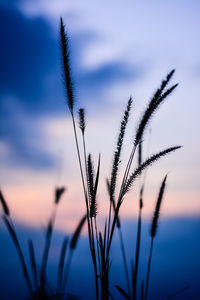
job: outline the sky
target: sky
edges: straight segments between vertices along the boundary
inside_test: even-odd
[[[110,174],[113,154],[122,113],[131,94],[133,98],[133,109],[124,147],[121,174],[132,145],[135,130],[145,106],[161,81],[172,68],[177,69],[171,84],[178,82],[179,86],[160,109],[150,124],[151,133],[147,130],[144,139],[144,151],[146,156],[172,145],[183,145],[183,148],[155,165],[147,175],[145,215],[149,215],[153,208],[157,191],[164,175],[169,171],[168,187],[166,202],[163,207],[163,216],[180,215],[200,215],[199,188],[199,111],[200,107],[198,99],[200,71],[198,29],[200,24],[199,15],[199,1],[126,1],[126,5],[120,1],[99,2],[95,1],[35,1],[1,1],[0,9],[1,19],[0,38],[1,42],[0,69],[0,107],[1,121],[0,142],[1,188],[18,221],[25,223],[40,224],[41,220],[47,217],[55,186],[66,185],[68,189],[58,225],[62,229],[67,219],[75,219],[85,210],[80,187],[80,178],[70,117],[66,103],[63,83],[59,35],[59,19],[62,15],[69,36],[71,55],[71,63],[75,94],[75,111],[84,106],[86,111],[87,125],[86,135],[88,152],[92,153],[95,162],[100,151],[102,159],[101,178],[101,192],[99,196],[99,210],[103,214],[107,203],[105,185],[105,179]],[[128,217],[136,215],[138,203],[130,199],[138,196],[134,190],[122,208],[121,214]]]
[[[154,250],[152,258],[152,264],[150,280],[149,296],[149,300],[157,299],[159,300],[166,299],[176,291],[189,285],[188,289],[176,296],[175,300],[198,300],[200,295],[199,288],[199,275],[200,260],[196,258],[199,257],[200,240],[195,238],[199,235],[200,223],[199,218],[188,219],[188,218],[163,220],[159,229],[159,233],[154,244]],[[1,273],[5,276],[1,276],[0,287],[2,300],[7,300],[14,299],[19,300],[24,299],[27,295],[27,289],[14,248],[7,236],[5,229],[0,232],[2,241],[1,248],[2,254],[0,257]],[[73,256],[72,263],[69,275],[68,292],[78,297],[78,299],[86,299],[91,300],[95,299],[94,284],[91,284],[94,280],[92,269],[92,264],[89,253],[87,237],[82,236],[79,241],[77,248]],[[113,297],[117,300],[124,300],[115,288],[115,283],[126,289],[126,286],[123,267],[121,263],[121,251],[119,251],[118,233],[114,238],[111,251],[112,261],[110,286]],[[49,255],[50,260],[47,267],[49,282],[54,289],[56,281],[58,262],[57,258],[59,254],[62,241],[64,234],[56,231],[53,237],[51,249]],[[18,226],[19,235],[24,251],[27,258],[27,241],[31,236],[35,246],[37,258],[40,255],[39,246],[43,245],[44,240],[43,236],[43,232],[29,227]],[[146,238],[149,231],[149,226],[148,222],[143,222],[143,233],[141,247],[142,252],[140,258],[139,279],[144,278],[148,259],[148,252],[151,240]],[[137,223],[130,220],[126,220],[123,224],[124,241],[126,246],[126,253],[128,261],[132,258],[134,251],[134,241],[136,237],[136,232],[129,229],[135,227]],[[12,273],[6,271],[12,269]],[[12,281],[12,289],[9,287]],[[196,239],[195,248],[193,245]]]
[[[182,145],[182,148],[159,161],[147,171],[144,195],[144,205],[145,233],[148,231],[160,185],[166,173],[168,173],[167,186],[161,211],[160,231],[161,235],[156,252],[155,267],[164,277],[159,279],[160,286],[167,286],[170,292],[189,283],[192,291],[182,299],[197,299],[199,263],[196,259],[200,243],[198,238],[200,209],[200,158],[199,113],[200,47],[199,36],[200,20],[199,16],[200,4],[199,0],[149,0],[114,0],[107,1],[81,0],[1,0],[0,5],[0,171],[0,186],[7,201],[14,219],[19,226],[23,242],[30,234],[37,235],[44,228],[51,213],[55,187],[64,185],[67,189],[58,208],[56,223],[57,237],[66,233],[71,233],[85,210],[72,125],[64,90],[59,32],[59,21],[62,16],[69,39],[72,71],[75,94],[75,113],[83,106],[86,111],[86,134],[87,150],[91,153],[96,167],[99,153],[101,153],[100,185],[97,197],[98,201],[98,219],[101,226],[109,204],[106,190],[105,179],[110,176],[113,156],[121,118],[130,94],[133,98],[133,107],[128,126],[120,164],[119,183],[132,146],[136,128],[147,103],[169,71],[176,69],[171,84],[179,83],[178,87],[160,108],[151,121],[149,128],[145,131],[143,146],[145,158],[154,153],[174,145]],[[135,222],[138,211],[138,194],[140,181],[138,180],[123,203],[119,214],[124,222],[124,229],[128,252],[131,238],[130,222]],[[0,233],[3,244],[1,259],[2,270],[6,270],[8,265],[14,266],[13,275],[18,273],[13,249],[9,247],[3,224],[0,222]],[[86,239],[84,236],[80,246],[80,252],[85,251]],[[9,273],[5,273],[5,279],[1,287],[4,291]],[[80,275],[87,263],[80,260]],[[159,298],[154,285],[152,299]],[[173,285],[163,279],[174,277]],[[52,271],[56,264],[52,255],[51,265]],[[113,276],[120,270],[117,265],[112,272]],[[157,283],[157,272],[152,275]],[[41,235],[35,241],[40,244]],[[163,260],[169,254],[169,260]],[[81,142],[81,136],[79,131],[78,136]],[[189,265],[188,257],[192,258]],[[83,236],[87,232],[85,227]],[[136,158],[133,169],[137,162]]]

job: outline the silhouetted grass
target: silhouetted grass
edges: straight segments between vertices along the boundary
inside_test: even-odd
[[[151,243],[149,257],[147,273],[145,289],[145,300],[147,300],[148,292],[149,280],[150,274],[150,270],[152,257],[153,245],[154,239],[156,235],[158,226],[158,222],[160,211],[161,205],[163,198],[165,188],[166,184],[167,175],[166,175],[163,180],[160,189],[156,205],[152,222],[151,227],[150,233],[151,237]]]
[[[49,293],[49,285],[47,276],[46,271],[48,260],[49,253],[56,215],[56,210],[61,198],[61,197],[65,190],[66,187],[56,188],[55,192],[54,207],[46,229],[44,248],[42,256],[41,265],[39,269],[38,268],[35,252],[32,240],[29,240],[28,243],[29,254],[31,266],[31,270],[28,269],[20,242],[17,236],[16,230],[13,222],[11,216],[11,214],[5,199],[1,191],[0,192],[1,203],[3,208],[3,214],[2,218],[10,236],[14,244],[21,265],[22,271],[28,287],[30,294],[30,299],[40,300],[49,299],[66,299],[66,293],[63,291],[61,291],[62,284],[66,285],[67,276],[69,272],[73,252],[76,248],[81,231],[83,226],[85,222],[86,216],[83,217],[77,227],[72,236],[68,253],[68,257],[65,268],[65,274],[63,274],[64,265],[68,241],[68,237],[65,237],[62,244],[60,255],[58,258],[59,263],[58,267],[58,271],[57,286],[55,292],[53,288]],[[33,284],[31,280],[30,272],[32,272]]]
[[[140,290],[140,299],[147,300],[149,284],[153,245],[157,230],[161,204],[165,188],[166,176],[163,181],[160,189],[151,226],[151,242],[146,279],[139,283],[138,276],[138,272],[140,265],[140,256],[142,221],[143,197],[145,182],[145,178],[140,186],[138,222],[136,241],[135,255],[130,264],[130,271],[128,266],[124,241],[121,228],[122,224],[119,216],[121,206],[127,194],[133,187],[136,179],[152,165],[158,160],[170,153],[178,150],[180,146],[169,147],[164,150],[149,156],[145,161],[143,158],[142,141],[143,143],[144,133],[150,122],[153,116],[166,99],[176,88],[178,84],[168,87],[175,70],[170,71],[151,98],[138,123],[132,144],[132,147],[126,163],[125,168],[122,172],[122,179],[119,183],[119,168],[121,160],[123,159],[121,154],[130,113],[132,106],[132,97],[130,97],[124,111],[120,125],[117,142],[113,156],[112,163],[111,174],[106,181],[109,197],[109,208],[104,225],[104,229],[99,231],[98,220],[98,209],[97,196],[99,184],[101,159],[99,154],[96,170],[91,154],[87,152],[85,109],[81,108],[78,112],[78,123],[74,114],[75,108],[73,81],[71,72],[70,59],[69,41],[62,18],[60,20],[60,35],[64,85],[66,93],[66,101],[71,117],[80,172],[86,209],[86,213],[80,221],[69,242],[68,236],[64,238],[58,259],[58,266],[56,287],[54,291],[49,292],[48,285],[48,276],[47,267],[55,223],[57,208],[62,196],[65,191],[65,187],[60,187],[55,190],[53,209],[47,224],[41,262],[38,268],[35,250],[32,240],[28,243],[33,283],[31,281],[29,273],[21,247],[10,215],[10,211],[0,190],[0,200],[3,210],[3,219],[9,234],[13,240],[21,265],[24,276],[29,289],[31,299],[66,299],[66,292],[70,269],[74,252],[77,246],[78,240],[85,222],[87,221],[89,247],[91,259],[93,264],[96,295],[96,299],[106,300],[113,299],[110,290],[110,271],[112,258],[110,251],[112,244],[115,228],[118,227],[120,245],[122,254],[122,260],[124,268],[127,291],[118,285],[115,285],[120,295],[126,299],[136,300],[139,299],[137,290]],[[138,166],[133,169],[133,162],[137,152],[138,154]],[[77,124],[80,129],[83,141],[79,141],[77,133]],[[83,160],[80,152],[83,151]]]
[[[93,163],[91,158],[91,154],[87,155],[85,136],[85,113],[84,109],[79,109],[79,126],[82,133],[84,157],[83,163],[80,154],[80,149],[76,131],[76,123],[73,113],[74,105],[70,98],[73,94],[73,87],[71,83],[71,73],[68,44],[68,38],[61,18],[60,28],[63,63],[65,82],[65,86],[67,90],[67,97],[68,107],[71,114],[77,151],[85,200],[86,204],[88,229],[90,251],[93,263],[96,286],[96,298],[108,299],[110,294],[109,289],[110,250],[114,232],[116,225],[120,230],[119,211],[122,203],[127,193],[132,187],[135,180],[145,169],[162,157],[180,148],[180,146],[171,147],[152,155],[142,163],[141,158],[141,143],[144,132],[152,117],[165,100],[174,90],[178,86],[176,84],[166,89],[174,73],[174,70],[168,73],[165,79],[161,83],[160,87],[155,92],[141,118],[137,128],[131,152],[126,166],[117,201],[115,203],[115,194],[119,164],[126,126],[128,122],[132,101],[132,96],[129,100],[121,124],[116,148],[114,155],[111,176],[107,183],[110,201],[108,216],[108,221],[106,221],[104,231],[104,239],[100,231],[98,234],[98,228],[96,220],[97,216],[97,207],[96,196],[98,184],[98,179],[95,189],[94,178],[95,176]],[[133,284],[133,298],[136,299],[136,292],[137,278],[139,259],[139,254],[141,230],[141,212],[143,204],[142,198],[143,190],[141,186],[140,197],[140,209],[139,213],[135,269],[132,276]],[[120,235],[120,240],[122,252],[129,297],[131,297],[130,285],[124,245],[121,231],[119,231]],[[139,166],[130,174],[134,156],[139,145]],[[98,170],[96,178],[99,177],[99,166]],[[85,164],[85,172],[82,171]],[[113,215],[112,212],[112,205],[113,207]],[[101,285],[100,291],[99,284]]]

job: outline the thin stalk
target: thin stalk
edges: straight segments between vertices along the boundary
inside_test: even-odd
[[[99,294],[98,279],[97,268],[96,257],[96,253],[94,239],[94,233],[92,219],[89,214],[89,205],[87,200],[87,217],[88,223],[89,239],[90,249],[92,256],[93,263],[95,275],[96,294],[96,299],[99,299]],[[82,132],[83,146],[84,152],[85,170],[86,174],[86,178],[88,178],[87,166],[86,151],[86,146],[84,134]],[[96,227],[96,217],[95,220],[95,229],[97,230]],[[88,193],[89,196],[89,188],[87,183]],[[99,260],[99,250],[96,251],[98,251],[98,262]],[[98,242],[96,237],[97,244],[97,248],[98,250]],[[96,236],[97,234],[97,232],[96,231]],[[88,182],[88,180],[85,181]],[[85,192],[86,194],[86,189]]]
[[[121,186],[120,190],[117,204],[113,220],[110,234],[108,242],[107,250],[106,261],[108,260],[109,253],[111,245],[114,232],[115,226],[117,221],[119,210],[120,207],[122,202],[123,196],[123,190],[127,180],[130,170],[130,169],[133,159],[136,150],[136,146],[134,146],[132,150],[126,167],[124,175]]]
[[[85,214],[81,219],[72,236],[71,239],[69,247],[69,250],[66,264],[65,269],[63,283],[63,292],[65,288],[66,287],[69,271],[71,263],[73,253],[76,248],[78,242],[79,236],[80,238],[81,231],[87,218]]]
[[[37,270],[36,261],[34,248],[32,240],[29,240],[28,244],[29,248],[29,252],[31,265],[33,277],[34,284],[35,286],[35,290],[38,290],[39,286],[38,279]]]
[[[84,179],[83,170],[81,160],[79,147],[77,135],[76,127],[73,113],[71,113],[73,126],[75,139],[76,146],[78,158],[79,164],[81,175],[82,182],[83,188],[86,204],[86,205],[88,216],[89,218],[89,207],[88,205],[86,189]]]
[[[122,182],[119,195],[118,200],[118,202],[122,200],[121,199],[123,194],[123,189],[126,183],[130,170],[134,155],[136,150],[136,146],[134,146],[129,157],[129,158],[125,171]]]
[[[94,268],[95,273],[95,277],[96,293],[96,299],[98,300],[99,298],[99,293],[98,278],[97,266],[96,257],[96,252],[94,240],[94,232],[92,218],[91,219],[91,224],[92,240],[93,252],[92,250],[93,255],[92,253]]]
[[[55,220],[56,214],[56,210],[57,206],[54,206],[53,210],[52,215],[48,223],[47,229],[46,231],[46,235],[45,244],[42,257],[42,260],[40,272],[41,288],[41,289],[45,289],[44,288],[46,277],[46,270],[49,253],[52,236]]]
[[[28,289],[29,287],[29,291],[32,297],[33,294],[33,290],[30,279],[28,272],[27,266],[26,265],[24,256],[18,239],[17,236],[14,225],[12,222],[12,220],[9,216],[3,215],[3,219],[11,237],[14,243],[17,253],[18,254],[22,269],[23,273],[24,276],[27,283]]]
[[[118,229],[120,241],[121,250],[123,259],[124,268],[125,274],[127,285],[129,297],[131,296],[130,282],[129,280],[128,269],[125,250],[123,239],[121,228],[119,227]]]
[[[132,150],[126,167],[124,175],[121,186],[118,199],[117,206],[116,208],[114,217],[111,229],[107,251],[107,256],[108,256],[110,249],[110,248],[112,241],[114,231],[118,216],[119,209],[121,205],[123,197],[123,190],[127,180],[130,170],[134,155],[136,150],[136,146],[134,146]]]
[[[70,249],[69,250],[66,263],[65,272],[63,280],[63,282],[62,287],[64,293],[65,290],[67,285],[69,274],[69,272],[71,264],[72,259],[73,251],[74,250]]]
[[[145,291],[145,298],[143,299],[147,300],[148,292],[149,281],[150,273],[151,262],[152,258],[153,245],[154,237],[153,239],[152,237],[151,242],[149,257],[148,265],[147,274],[146,282]]]
[[[109,239],[110,230],[111,216],[111,210],[112,206],[111,199],[110,200],[109,213],[108,221],[108,225],[107,238],[107,242]]]
[[[137,238],[136,248],[135,259],[135,274],[133,284],[133,299],[136,300],[136,296],[137,282],[138,269],[139,261],[140,244],[141,240],[141,231],[142,215],[142,207],[140,207],[139,210],[138,221]]]
[[[141,185],[141,176],[140,179],[140,190],[139,209],[138,221],[137,238],[136,248],[135,259],[135,274],[133,282],[133,299],[136,300],[137,288],[137,279],[138,275],[139,257],[140,251],[141,237],[142,217],[143,201],[143,197],[144,189],[146,181],[147,169],[144,170],[143,182]],[[138,153],[138,165],[139,167],[142,163],[143,153],[142,140],[139,144]],[[149,131],[149,135],[147,147],[147,153],[146,155],[148,158],[149,154],[150,144],[151,130]],[[144,285],[143,281],[141,291],[143,293]],[[143,294],[140,296],[143,298]]]
[[[144,282],[142,280],[141,287],[141,300],[144,300]]]
[[[59,295],[62,285],[63,270],[64,268],[65,258],[67,249],[68,241],[68,237],[65,237],[63,241],[60,255],[59,263],[58,267],[57,284],[57,292]]]
[[[75,122],[73,113],[71,113],[73,125],[75,139],[77,151],[78,158],[81,175],[82,182],[85,199],[87,212],[87,219],[88,225],[89,239],[90,249],[91,251],[94,268],[95,274],[96,292],[96,296],[97,300],[98,300],[98,293],[99,295],[98,288],[98,279],[97,272],[96,259],[94,245],[93,236],[91,228],[93,226],[89,226],[93,223],[90,224],[89,210],[89,206],[88,201],[86,189],[84,179],[83,170],[80,156],[80,152],[79,148],[77,135]],[[85,145],[85,142],[84,143]],[[85,146],[84,147],[85,149]]]
[[[99,269],[99,273],[100,271],[100,254],[99,247],[98,232],[97,227],[96,216],[94,220],[95,222],[95,228],[96,240],[98,257]]]
[[[87,211],[88,227],[89,236],[89,240],[90,248],[92,247],[91,244],[91,226],[89,214],[89,205],[88,201],[86,201]],[[88,178],[87,166],[86,151],[86,147],[84,134],[82,133],[83,144],[84,154],[85,170],[86,174],[86,178]],[[87,183],[87,180],[86,181]],[[88,185],[87,186],[88,188]],[[86,191],[85,192],[86,194]]]

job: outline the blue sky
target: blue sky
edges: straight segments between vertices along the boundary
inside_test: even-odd
[[[28,205],[34,205],[33,209],[39,209],[33,198],[40,198],[46,193],[43,207],[48,207],[48,199],[54,186],[67,183],[69,187],[69,199],[80,196],[76,188],[78,173],[78,166],[74,164],[75,159],[74,144],[69,115],[66,105],[63,85],[59,39],[59,19],[62,14],[70,38],[72,73],[73,73],[76,104],[76,110],[82,106],[86,108],[88,128],[87,133],[88,148],[94,155],[95,161],[101,151],[104,167],[102,171],[102,181],[110,173],[112,154],[122,112],[130,95],[134,98],[133,110],[123,153],[124,157],[128,154],[138,120],[147,102],[161,81],[172,68],[177,69],[172,83],[178,82],[179,86],[162,107],[151,123],[152,132],[151,137],[150,153],[161,150],[168,146],[180,144],[185,147],[160,163],[158,167],[153,168],[152,175],[148,179],[147,195],[150,199],[154,198],[160,181],[164,174],[170,171],[168,202],[169,206],[164,207],[164,213],[176,215],[199,215],[199,117],[199,103],[198,99],[200,70],[198,31],[199,25],[199,11],[200,5],[198,1],[129,1],[125,3],[121,1],[85,1],[27,1],[19,0],[17,1],[1,1],[0,9],[1,19],[0,40],[1,38],[0,72],[1,156],[1,185],[17,217],[24,222],[24,215],[17,210],[17,204],[28,212]],[[70,214],[76,214],[76,204],[70,209]],[[149,139],[147,131],[145,138],[145,146]],[[131,204],[124,208],[125,215]],[[149,212],[153,206],[149,206],[146,212]]]
[[[165,299],[169,296],[185,286],[190,288],[176,297],[177,300],[195,300],[199,299],[199,283],[198,278],[200,263],[199,257],[200,240],[196,239],[200,226],[199,218],[178,218],[161,221],[159,226],[158,233],[154,245],[149,294],[149,299]],[[0,284],[1,295],[4,300],[10,300],[13,296],[17,300],[27,296],[27,291],[16,253],[11,241],[8,237],[5,229],[0,229],[0,236],[2,243],[2,254],[0,258],[2,277]],[[70,271],[68,292],[83,299],[94,299],[94,290],[91,284],[92,280],[92,265],[88,250],[88,242],[86,237],[82,237],[74,254]],[[121,262],[121,253],[118,244],[118,233],[113,240],[111,276],[110,285],[113,296],[117,299],[122,299],[115,288],[115,283],[126,289],[123,268]],[[39,231],[29,227],[18,226],[17,228],[22,246],[28,262],[27,247],[27,242],[31,237],[34,244],[37,257],[38,264],[41,256],[41,246],[43,242],[44,233],[41,228]],[[50,284],[54,287],[56,281],[58,261],[57,258],[60,252],[61,245],[64,235],[59,232],[55,232],[50,253],[50,259],[48,265],[48,276]],[[150,243],[149,232],[149,222],[144,222],[142,229],[142,242],[141,263],[139,271],[139,281],[145,277]],[[136,232],[134,229],[137,223],[127,219],[123,224],[122,231],[123,231],[127,257],[128,261],[133,257],[134,251],[134,243],[136,236]],[[12,268],[11,274],[6,271]],[[12,289],[9,288],[12,281]]]

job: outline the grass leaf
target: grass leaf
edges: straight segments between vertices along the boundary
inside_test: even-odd
[[[0,201],[2,205],[3,209],[5,215],[9,216],[10,214],[10,212],[8,206],[2,193],[0,189]]]
[[[131,298],[129,296],[120,286],[116,285],[116,287],[120,293],[124,296],[125,299],[131,300]]]

